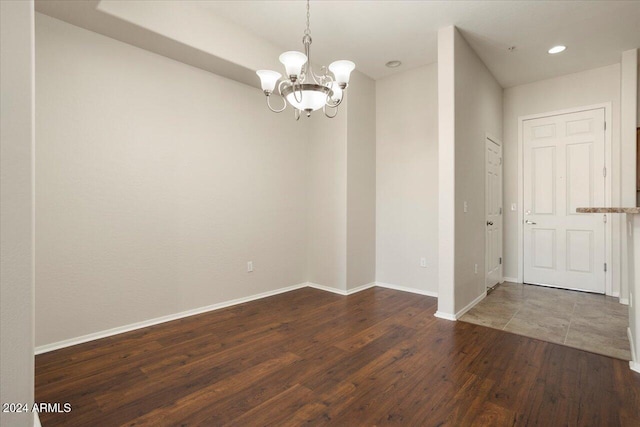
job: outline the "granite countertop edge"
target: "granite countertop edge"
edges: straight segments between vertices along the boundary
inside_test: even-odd
[[[636,214],[640,214],[640,207],[581,207],[576,209],[576,213],[617,213]]]

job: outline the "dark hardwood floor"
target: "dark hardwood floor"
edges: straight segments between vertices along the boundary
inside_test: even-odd
[[[43,426],[158,426],[191,425],[214,426],[291,426],[308,425],[365,426],[390,424],[404,426],[509,426],[640,426],[640,374],[633,373],[626,362],[485,327],[435,318],[436,299],[377,287],[346,297],[307,288],[284,294],[36,356],[36,401],[41,402],[71,402],[73,410],[65,414],[40,413]]]

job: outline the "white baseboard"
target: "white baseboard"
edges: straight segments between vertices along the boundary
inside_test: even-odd
[[[34,427],[42,427],[40,422],[38,412],[34,412]]]
[[[307,282],[306,285],[308,287],[333,293],[340,295],[345,296],[347,295],[347,291],[342,289],[335,288],[323,285],[318,284],[311,282]]]
[[[344,296],[348,296],[373,287],[377,285],[373,282],[353,288],[346,290],[340,289],[311,282],[308,282],[305,284],[309,287],[333,293]]]
[[[509,277],[503,277],[503,281],[505,282],[520,283],[521,283],[517,278]]]
[[[487,296],[487,292],[485,291],[466,306],[454,314],[446,313],[440,312],[442,311],[437,311],[434,315],[439,318],[452,321],[456,321],[477,304],[481,301]]]
[[[484,292],[472,301],[466,306],[460,310],[455,314],[456,319],[458,319],[461,317],[472,308],[481,301],[487,296],[487,292],[485,290]]]
[[[441,311],[436,311],[436,313],[434,315],[435,317],[451,321],[455,321],[457,320],[455,315],[447,313],[439,312]]]
[[[367,284],[363,285],[350,289],[349,288],[346,292],[347,295],[351,295],[364,290],[369,289],[376,286],[376,282],[372,282]]]
[[[36,347],[35,352],[36,355],[67,347],[111,336],[158,324],[228,307],[276,295],[298,289],[308,286],[307,282],[295,285],[281,288],[275,290],[249,296],[198,308],[177,313],[114,328],[85,335]]]
[[[438,296],[437,292],[428,291],[415,288],[407,287],[391,284],[380,282],[375,282],[375,286],[401,291],[422,295],[433,297],[437,297]]]
[[[639,364],[636,355],[634,341],[631,331],[629,327],[627,327],[627,334],[630,345],[630,347],[632,359],[629,363],[630,369],[636,372],[640,373],[640,362]]]
[[[345,296],[354,294],[361,291],[377,286],[424,295],[433,296],[437,296],[437,294],[412,288],[408,288],[394,285],[374,282],[356,287],[348,290],[344,290],[309,282],[303,283],[266,292],[185,311],[144,321],[134,323],[73,338],[39,346],[34,349],[36,355],[115,335],[163,323],[232,306],[303,288],[309,287]]]
[[[627,298],[619,298],[619,303],[625,305],[629,306],[629,299]]]

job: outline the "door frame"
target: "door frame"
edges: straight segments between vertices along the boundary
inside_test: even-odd
[[[599,109],[604,109],[606,126],[605,133],[605,165],[607,172],[605,179],[605,206],[612,206],[619,203],[619,194],[613,194],[612,141],[612,102],[597,104],[523,116],[518,116],[518,207],[517,211],[518,217],[518,282],[523,284],[524,266],[524,167],[524,145],[523,125],[524,121],[560,115]],[[613,247],[612,243],[613,237],[613,223],[616,222],[616,229],[619,229],[619,218],[612,214],[607,214],[607,221],[605,231],[605,259],[608,267],[605,273],[605,295],[618,296],[613,293],[612,272],[614,268],[612,253]],[[617,170],[620,164],[615,164]],[[615,263],[616,268],[620,263]],[[616,255],[616,261],[620,259]]]
[[[486,206],[486,193],[487,189],[486,182],[487,160],[487,153],[486,146],[487,140],[492,142],[499,146],[501,151],[500,174],[500,206],[502,210],[500,228],[500,242],[499,255],[502,259],[502,263],[500,264],[499,279],[498,284],[504,283],[504,257],[503,253],[504,249],[504,219],[505,215],[504,200],[504,186],[503,182],[504,180],[503,176],[504,170],[504,146],[501,140],[497,138],[489,132],[485,132],[485,222],[487,209]],[[487,242],[487,237],[486,226],[485,229],[484,237],[485,253],[485,269],[486,271],[487,260],[488,254],[486,250]],[[488,274],[485,270],[485,289],[488,289],[487,284]]]

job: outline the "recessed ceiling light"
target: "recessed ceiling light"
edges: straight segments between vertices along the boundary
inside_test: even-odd
[[[548,52],[550,54],[555,54],[563,52],[566,48],[566,46],[562,45],[558,45],[549,49]]]
[[[402,64],[401,61],[397,60],[394,60],[387,62],[385,65],[390,68],[396,68],[400,66]]]

